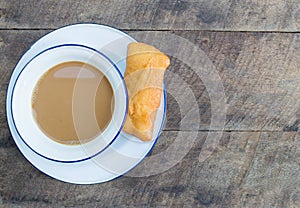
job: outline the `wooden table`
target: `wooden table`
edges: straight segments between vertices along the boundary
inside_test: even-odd
[[[228,0],[211,1],[207,0],[113,0],[109,1],[91,0],[82,1],[54,0],[0,0],[0,186],[0,207],[101,207],[165,207],[275,207],[300,207],[300,136],[298,132],[300,123],[300,3],[296,0],[246,0],[242,1]],[[93,23],[106,24],[123,30],[141,41],[157,45],[163,51],[173,47],[186,57],[191,57],[185,61],[180,59],[179,55],[170,54],[172,62],[165,80],[168,91],[167,121],[160,139],[150,156],[154,156],[167,150],[175,141],[181,141],[183,146],[187,143],[191,144],[183,155],[174,166],[156,175],[141,177],[124,176],[107,183],[92,185],[73,185],[54,180],[36,169],[21,155],[12,138],[7,125],[5,108],[6,92],[11,74],[16,64],[24,52],[37,40],[47,33],[65,25],[74,23]],[[212,101],[211,94],[215,90],[206,81],[211,78],[209,74],[196,75],[196,69],[213,64],[212,73],[221,79],[211,83],[220,83],[224,90],[224,100]],[[185,92],[177,81],[181,79],[192,93],[196,105],[191,106],[190,100],[184,100]],[[180,37],[190,44],[161,42],[161,36]],[[225,108],[226,117],[222,125],[212,125],[213,115],[220,115]],[[213,147],[205,146],[208,133],[221,137]],[[211,151],[209,157],[202,160],[200,155],[205,150]],[[185,101],[185,112],[180,112],[179,102]],[[179,157],[182,152],[173,150],[173,157]],[[149,167],[150,163],[143,163],[138,167]],[[192,52],[189,44],[194,45],[196,52]],[[196,119],[200,114],[200,121]]]

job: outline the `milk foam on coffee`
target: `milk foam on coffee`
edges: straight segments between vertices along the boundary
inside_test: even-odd
[[[40,79],[35,87],[32,97],[32,106],[33,114],[39,127],[50,139],[63,144],[74,145],[90,141],[103,132],[110,122],[113,114],[114,98],[114,94],[110,83],[103,73],[93,66],[82,62],[72,61],[59,64],[48,70]]]

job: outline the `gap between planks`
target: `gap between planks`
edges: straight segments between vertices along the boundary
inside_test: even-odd
[[[198,29],[192,30],[187,30],[181,29],[183,30],[177,29],[138,29],[120,28],[116,28],[117,29],[130,32],[144,31],[149,31],[168,32],[173,32],[180,31],[193,32],[197,31],[204,32],[213,32],[232,33],[266,33],[285,34],[295,34],[300,33],[300,29],[299,31],[286,31],[266,30],[212,30],[202,30]],[[39,31],[56,30],[67,26],[71,26],[72,24],[70,25],[66,25],[61,27],[51,28],[0,28],[0,31],[25,31],[35,31],[33,30]],[[113,28],[115,27],[112,26],[106,25]],[[87,23],[86,24],[90,24],[91,23]],[[81,24],[85,24],[85,23],[83,23]]]
[[[196,131],[201,132],[230,132],[228,133],[233,132],[253,132],[270,133],[275,133],[292,132],[296,133],[299,131],[295,131],[291,130],[293,131],[276,130],[227,130],[229,129],[225,130],[185,130],[167,129],[163,129],[162,133],[163,132],[198,132]]]

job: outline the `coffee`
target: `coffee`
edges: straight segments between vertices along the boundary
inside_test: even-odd
[[[63,63],[55,66],[48,70],[40,79],[35,87],[32,97],[32,104],[33,114],[39,127],[48,137],[57,142],[70,145],[88,142],[100,134],[108,125],[112,118],[114,102],[114,96],[112,88],[108,80],[103,73],[93,66],[82,62],[73,61]]]

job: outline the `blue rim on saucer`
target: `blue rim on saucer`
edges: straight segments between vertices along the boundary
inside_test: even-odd
[[[16,78],[12,84],[12,88],[11,97],[7,99],[7,102],[9,102],[11,118],[12,118],[12,124],[18,135],[24,143],[30,149],[35,153],[40,156],[46,159],[57,162],[66,163],[70,163],[79,162],[83,161],[88,160],[98,155],[105,150],[114,142],[121,132],[123,128],[126,119],[127,113],[125,113],[124,117],[123,117],[121,126],[117,132],[115,134],[110,142],[106,144],[106,146],[96,153],[92,155],[82,159],[66,161],[62,160],[59,160],[47,157],[33,149],[25,140],[21,135],[15,123],[15,120],[13,112],[12,103],[13,98],[14,94],[14,90],[19,77],[30,62],[32,62],[35,58],[48,51],[56,48],[68,46],[82,47],[91,50],[96,53],[103,57],[110,63],[117,72],[120,77],[122,81],[122,85],[124,86],[126,100],[125,107],[125,112],[129,111],[128,110],[128,94],[124,78],[115,63],[108,58],[105,54],[91,47],[79,44],[60,44],[62,45],[57,45],[46,49],[36,55],[28,61],[19,73]]]

